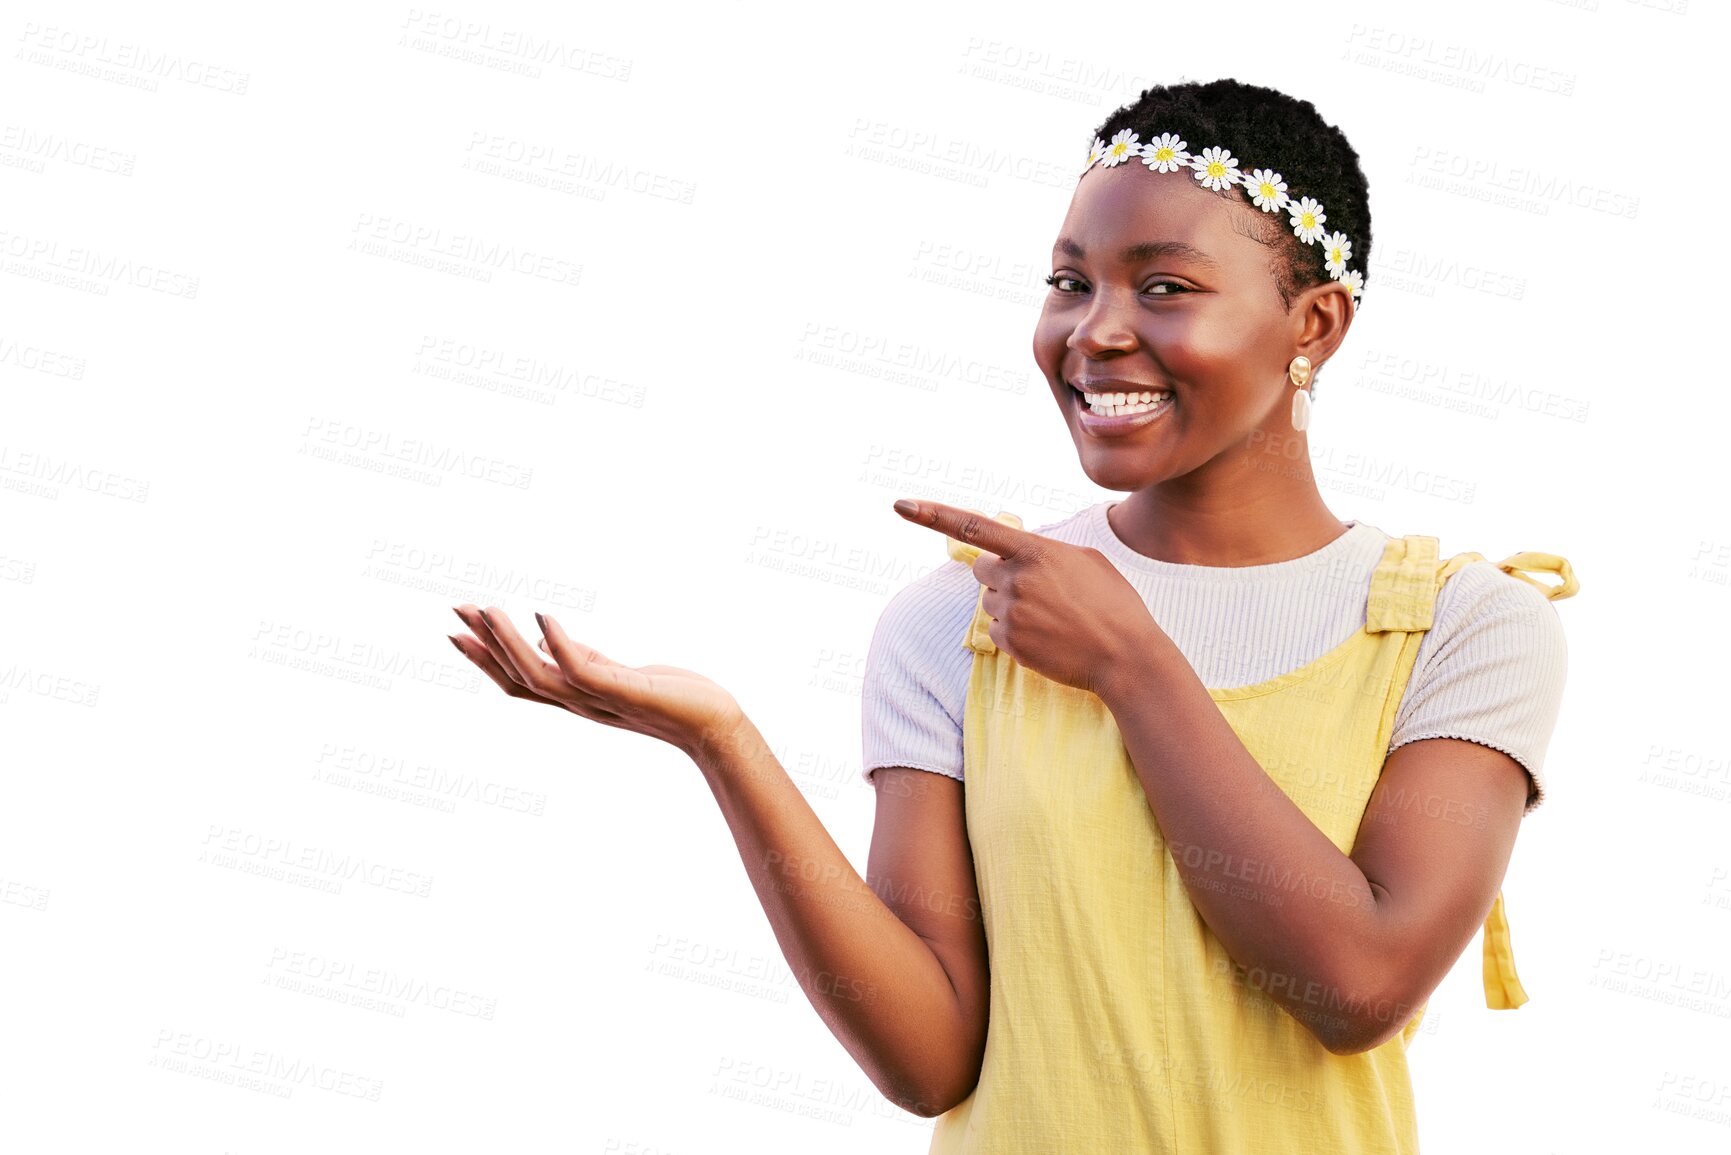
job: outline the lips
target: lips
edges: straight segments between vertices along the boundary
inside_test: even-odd
[[[1140,406],[1132,412],[1116,412],[1110,415],[1094,411],[1085,402],[1080,400],[1075,403],[1076,419],[1083,433],[1096,437],[1114,437],[1157,424],[1164,425],[1176,402],[1169,398],[1152,407]]]

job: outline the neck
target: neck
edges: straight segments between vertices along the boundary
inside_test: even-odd
[[[1304,491],[1261,494],[1248,501],[1240,497],[1227,500],[1195,500],[1193,495],[1172,494],[1160,485],[1132,493],[1108,510],[1107,517],[1113,533],[1130,549],[1146,557],[1172,563],[1234,568],[1287,561],[1317,551],[1342,535],[1349,528],[1328,509],[1313,485]]]

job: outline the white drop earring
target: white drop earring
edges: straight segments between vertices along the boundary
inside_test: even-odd
[[[1309,383],[1312,375],[1311,363],[1307,357],[1300,355],[1293,358],[1289,364],[1287,372],[1289,379],[1296,388],[1292,399],[1291,422],[1294,431],[1303,431],[1307,429],[1310,421],[1311,393],[1306,387]]]

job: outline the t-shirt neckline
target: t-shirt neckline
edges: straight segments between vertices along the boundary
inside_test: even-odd
[[[1165,579],[1187,579],[1218,582],[1280,580],[1326,567],[1362,548],[1379,534],[1375,528],[1355,519],[1344,522],[1348,530],[1320,548],[1297,558],[1251,566],[1211,566],[1154,559],[1138,553],[1118,538],[1107,517],[1107,509],[1120,502],[1108,500],[1097,503],[1087,511],[1087,528],[1093,544],[1122,568]]]

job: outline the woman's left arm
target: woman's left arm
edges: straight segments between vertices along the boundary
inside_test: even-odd
[[[1396,1035],[1453,966],[1491,910],[1508,865],[1527,798],[1528,774],[1510,755],[1472,741],[1439,737],[1406,743],[1389,756],[1368,803],[1350,856],[1340,851],[1254,760],[1172,640],[1150,619],[1117,655],[1094,689],[1113,714],[1150,806],[1194,905],[1236,962],[1268,976],[1261,988],[1309,1028],[1333,1054],[1365,1051]]]
[[[902,516],[982,551],[972,563],[995,645],[1018,663],[1065,684],[1093,692],[1110,708],[1154,815],[1194,905],[1236,963],[1270,976],[1263,989],[1337,1055],[1367,1050],[1396,1034],[1440,982],[1489,914],[1504,877],[1527,798],[1527,773],[1515,759],[1486,745],[1453,738],[1415,739],[1388,756],[1363,816],[1351,854],[1342,853],[1252,757],[1176,645],[1154,621],[1136,591],[1099,551],[1058,541],[992,520],[974,511],[921,500]]]

